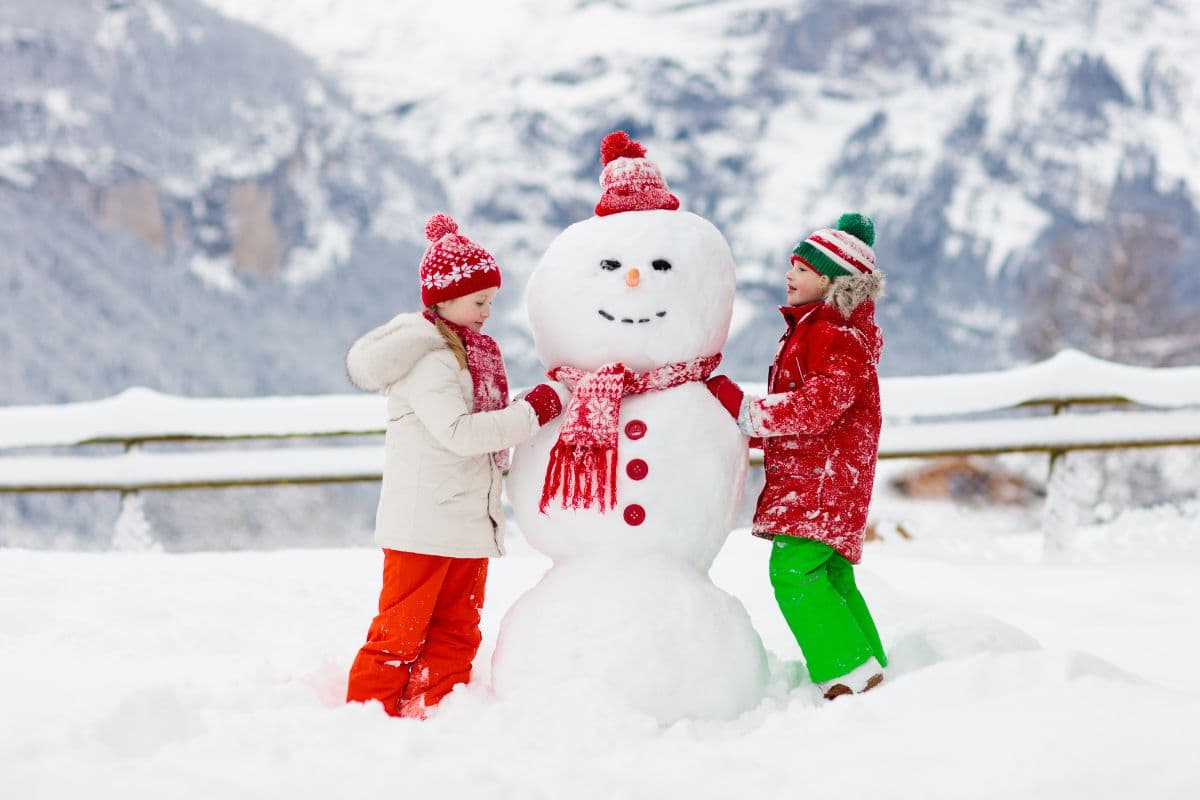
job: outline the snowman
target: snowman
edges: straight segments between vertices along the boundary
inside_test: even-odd
[[[503,619],[493,662],[493,686],[498,696],[540,698],[586,692],[621,703],[667,724],[682,718],[730,719],[755,706],[764,695],[767,671],[764,649],[741,603],[711,582],[707,573],[729,533],[746,478],[747,441],[704,385],[727,339],[735,291],[735,268],[727,241],[709,221],[683,210],[641,145],[619,131],[606,137],[601,148],[604,192],[593,217],[568,227],[553,241],[529,279],[526,298],[536,349],[549,374],[572,391],[563,414],[516,450],[507,488],[517,521],[530,545],[553,560],[542,580],[515,603]]]

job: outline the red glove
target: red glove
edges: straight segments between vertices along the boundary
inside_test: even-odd
[[[706,386],[714,396],[735,420],[738,418],[744,394],[741,388],[726,376],[717,374],[706,381]]]
[[[532,389],[522,398],[532,406],[538,418],[539,426],[542,426],[559,415],[562,411],[562,403],[558,394],[553,387],[547,384],[539,384]]]

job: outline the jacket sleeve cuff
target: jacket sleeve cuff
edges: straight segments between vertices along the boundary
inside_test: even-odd
[[[737,418],[737,424],[742,433],[750,437],[758,437],[763,434],[756,430],[752,418],[751,403],[755,399],[749,396],[744,396],[742,400]]]
[[[541,427],[537,411],[530,403],[525,402],[531,426],[535,430]],[[526,400],[525,398],[521,398],[518,402]]]

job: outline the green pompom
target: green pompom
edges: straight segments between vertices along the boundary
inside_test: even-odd
[[[875,233],[873,220],[868,216],[857,213],[845,213],[840,216],[837,223],[837,230],[849,233],[869,246],[874,246]]]

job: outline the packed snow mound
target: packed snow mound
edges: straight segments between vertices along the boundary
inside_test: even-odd
[[[715,586],[705,575],[678,559],[649,557],[637,559],[571,559],[549,570],[538,585],[521,597],[505,617],[493,663],[495,693],[516,702],[569,703],[573,697],[595,695],[668,724],[684,718],[729,720],[756,706],[764,695],[768,670],[762,646],[741,603]]]

